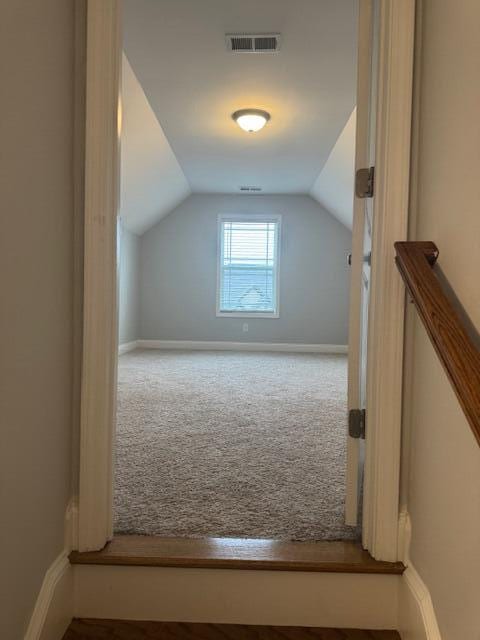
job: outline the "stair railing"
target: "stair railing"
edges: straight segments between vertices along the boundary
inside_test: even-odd
[[[472,324],[436,263],[439,252],[434,242],[397,242],[395,245],[397,266],[439,358],[445,370],[477,441],[480,446],[480,337]]]

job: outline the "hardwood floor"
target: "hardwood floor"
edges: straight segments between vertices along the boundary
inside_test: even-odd
[[[334,629],[298,627],[207,624],[106,620],[84,619],[74,619],[64,636],[63,640],[399,640],[401,636],[395,631],[372,631],[348,629]]]
[[[254,569],[348,573],[401,574],[404,570],[404,564],[375,561],[358,543],[348,542],[291,542],[257,539],[207,538],[203,539],[169,538],[130,535],[132,536],[116,536],[103,550],[96,552],[72,552],[70,559],[72,564],[130,565],[141,566],[158,566],[204,568]]]

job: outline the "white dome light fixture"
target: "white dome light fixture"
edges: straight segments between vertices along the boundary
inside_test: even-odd
[[[265,111],[257,109],[242,109],[233,113],[232,116],[233,120],[237,123],[240,128],[247,132],[257,132],[263,128],[270,118],[270,114]]]

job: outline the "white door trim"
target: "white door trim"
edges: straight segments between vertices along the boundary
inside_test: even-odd
[[[380,6],[379,70],[377,115],[375,192],[367,360],[367,401],[366,405],[367,425],[363,516],[363,544],[375,558],[388,561],[399,560],[398,542],[402,386],[405,292],[394,262],[393,244],[395,239],[407,239],[413,75],[415,0],[381,0]]]
[[[364,546],[378,559],[395,560],[399,557],[397,548],[403,338],[404,290],[393,261],[393,241],[406,239],[408,203],[414,21],[415,0],[382,0],[380,26],[379,99],[376,142],[377,164],[375,188],[376,192],[368,350],[367,429],[364,506]],[[80,459],[79,550],[101,549],[112,535],[112,464],[117,345],[116,294],[116,232],[117,194],[119,189],[117,119],[118,94],[121,47],[119,23],[121,8],[118,0],[88,0],[87,33],[87,71],[84,328]]]
[[[119,139],[118,130],[120,66],[121,62],[120,5],[118,0],[88,0],[87,11],[85,174],[84,292],[83,347],[81,398],[79,506],[79,550],[101,549],[112,535],[113,437],[115,422],[117,344],[117,279],[116,254],[117,214],[119,183]]]

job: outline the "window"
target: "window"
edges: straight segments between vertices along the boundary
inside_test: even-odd
[[[239,216],[233,217],[219,216],[219,251],[217,305],[217,315],[222,316],[278,317],[278,292],[280,221],[280,216]]]

